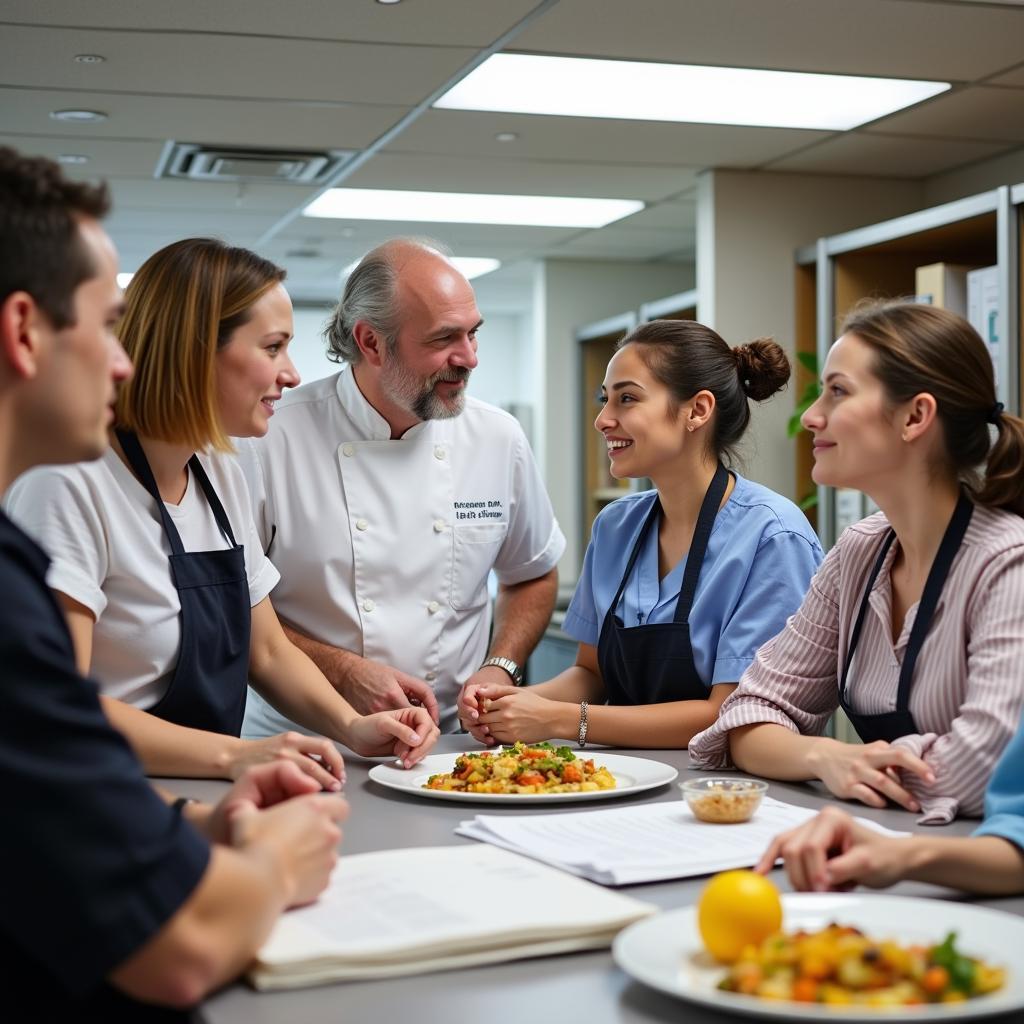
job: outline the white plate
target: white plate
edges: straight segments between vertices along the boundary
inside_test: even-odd
[[[422,788],[431,775],[452,771],[459,753],[429,755],[410,770],[396,767],[391,764],[378,765],[370,770],[369,777],[383,786],[425,798],[469,802],[521,804],[556,803],[609,799],[633,794],[665,785],[674,781],[679,774],[675,768],[654,760],[598,751],[573,751],[580,757],[593,758],[597,767],[606,766],[619,783],[615,789],[573,793],[503,794],[482,794],[453,791],[430,790]],[[478,750],[469,752],[476,755],[482,751]]]
[[[997,992],[960,1003],[897,1007],[891,1010],[788,1002],[775,1002],[716,989],[726,970],[705,952],[697,928],[696,907],[688,907],[647,918],[622,931],[614,941],[613,954],[616,963],[632,977],[660,991],[731,1014],[757,1017],[868,1022],[895,1017],[916,1020],[961,1020],[1024,1009],[1024,968],[1010,965],[1011,954],[1024,948],[1024,918],[997,910],[938,899],[909,898],[879,894],[783,894],[784,929],[818,930],[831,922],[855,926],[874,938],[930,944],[942,941],[951,929],[957,932],[957,948],[966,955],[983,959],[992,964],[1008,967],[1006,986]]]

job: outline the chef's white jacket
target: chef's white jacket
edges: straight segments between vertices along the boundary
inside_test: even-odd
[[[279,615],[307,635],[427,680],[436,691],[445,731],[456,729],[455,701],[460,687],[486,657],[490,623],[488,573],[493,569],[501,583],[513,584],[540,577],[556,565],[566,546],[523,431],[512,415],[468,396],[462,415],[419,423],[394,441],[388,424],[364,398],[348,369],[290,392],[279,402],[267,436],[238,444],[252,496],[256,523],[265,549],[282,576],[271,597]],[[266,735],[295,727],[250,690],[244,736]]]

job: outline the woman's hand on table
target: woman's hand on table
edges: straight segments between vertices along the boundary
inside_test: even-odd
[[[872,829],[858,823],[848,814],[834,807],[827,807],[814,818],[799,827],[781,834],[774,839],[754,869],[763,874],[769,873],[780,856],[793,888],[802,891],[846,890],[859,883],[875,888],[884,888],[900,880],[907,865],[907,840],[883,836]]]
[[[484,710],[483,702],[485,695],[490,701],[498,696],[509,695],[519,692],[518,688],[509,684],[468,682],[463,685],[457,701],[457,710],[461,724],[478,741],[488,746],[496,746],[497,740],[490,733],[489,727],[479,721]]]
[[[568,707],[576,714],[575,706],[562,701],[555,701],[531,691],[529,687],[524,688],[506,687],[497,688],[488,686],[480,689],[476,695],[481,708],[477,722],[486,727],[493,740],[508,743],[520,741],[527,743],[537,742],[566,734],[566,729],[558,729],[557,720]]]
[[[439,735],[439,730],[430,713],[425,707],[409,707],[384,711],[357,718],[352,722],[346,742],[357,753],[369,757],[394,755],[407,769],[421,761],[435,744]]]
[[[914,813],[920,810],[919,802],[902,784],[902,773],[910,773],[929,785],[935,781],[932,770],[925,761],[906,750],[883,741],[877,741],[864,745],[850,744],[822,738],[815,745],[808,758],[809,767],[834,795],[846,799],[855,799],[874,808],[884,808],[888,799]]]
[[[239,740],[237,749],[228,765],[228,778],[237,779],[248,769],[254,766],[281,759],[291,762],[317,782],[321,788],[331,791],[340,791],[345,782],[345,772],[343,759],[333,742],[322,737],[310,736],[290,731],[263,739],[255,740]]]

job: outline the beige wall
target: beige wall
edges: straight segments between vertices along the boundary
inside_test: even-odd
[[[979,162],[954,171],[924,179],[924,206],[928,207],[987,191],[1002,185],[1014,185],[1024,182],[1024,146],[1011,152],[989,160]]]
[[[773,336],[792,357],[794,349],[794,251],[822,237],[910,212],[922,206],[923,187],[919,181],[715,170],[701,174],[698,187],[697,256],[698,318],[735,345],[760,336]],[[791,388],[753,408],[752,423],[742,450],[741,472],[783,494],[795,499],[795,446],[786,435],[786,424],[795,403]]]
[[[547,260],[537,265],[534,295],[535,378],[534,393],[543,398],[536,404],[542,420],[535,435],[544,440],[537,454],[557,516],[569,543],[558,572],[563,583],[574,583],[579,571],[579,503],[581,443],[576,328],[629,311],[639,311],[640,304],[693,288],[694,270],[693,264]]]

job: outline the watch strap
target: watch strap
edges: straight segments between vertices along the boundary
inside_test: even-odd
[[[512,679],[513,685],[518,686],[523,685],[523,672],[519,665],[511,659],[503,657],[489,657],[480,667],[496,666],[504,670]]]

